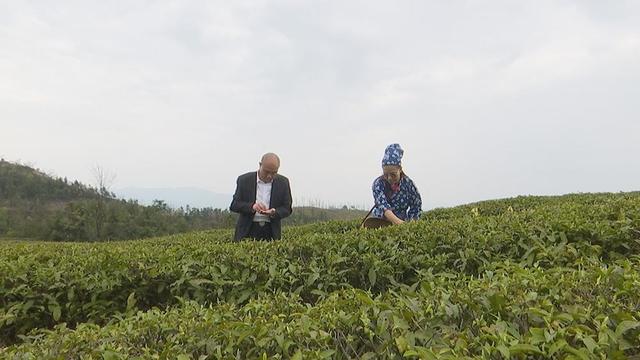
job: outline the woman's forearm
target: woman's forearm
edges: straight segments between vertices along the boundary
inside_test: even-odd
[[[404,221],[396,216],[391,209],[386,209],[384,213],[385,218],[394,224],[400,224],[404,223]]]

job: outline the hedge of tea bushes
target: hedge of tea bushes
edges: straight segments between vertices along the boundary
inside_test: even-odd
[[[310,305],[326,298],[334,291],[355,288],[379,294],[416,283],[425,272],[479,276],[499,262],[509,261],[525,268],[552,269],[566,267],[573,269],[595,264],[605,264],[637,255],[640,248],[640,193],[575,195],[556,198],[532,198],[528,207],[526,198],[489,202],[449,209],[426,213],[423,221],[375,231],[351,228],[355,223],[328,223],[324,232],[320,224],[289,229],[283,240],[272,243],[247,241],[231,243],[229,230],[196,233],[138,241],[93,244],[21,243],[0,247],[0,338],[5,345],[13,343],[32,329],[49,328],[62,323],[72,327],[85,322],[103,324],[136,312],[156,307],[162,309],[179,303],[180,299],[190,299],[204,305],[222,303],[243,304],[258,296],[279,293],[294,294]]]
[[[98,359],[161,358],[204,359],[256,359],[260,358],[301,359],[379,359],[544,358],[623,359],[640,353],[640,257],[605,264],[579,265],[579,270],[561,267],[550,269],[535,267],[524,268],[510,261],[498,262],[478,276],[455,273],[421,273],[418,282],[377,294],[354,288],[336,291],[312,305],[292,293],[263,294],[243,305],[227,303],[205,306],[193,301],[187,301],[167,311],[156,309],[138,313],[107,325],[81,324],[74,330],[61,325],[52,331],[41,331],[28,336],[25,343],[5,349],[2,357],[14,359],[47,359],[70,358]]]

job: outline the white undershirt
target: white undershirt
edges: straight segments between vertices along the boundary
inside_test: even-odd
[[[256,200],[256,203],[262,203],[268,210],[270,206],[271,191],[272,189],[272,182],[267,183],[261,180],[257,174]],[[254,222],[270,222],[270,218],[268,215],[260,214],[256,212],[253,219]]]

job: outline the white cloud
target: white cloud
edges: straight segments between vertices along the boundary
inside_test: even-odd
[[[118,174],[118,186],[200,186],[219,192],[232,192],[236,175],[253,169],[261,152],[278,151],[283,157],[283,172],[290,175],[297,196],[334,203],[370,201],[369,186],[377,172],[382,151],[389,142],[401,142],[406,148],[408,170],[434,205],[526,193],[629,189],[640,180],[640,172],[621,165],[640,149],[631,134],[638,132],[637,82],[640,78],[640,6],[631,0],[603,6],[597,1],[539,1],[517,2],[498,0],[489,2],[389,2],[201,1],[98,2],[94,1],[32,2],[5,2],[0,8],[0,156],[33,162],[58,174],[90,180],[90,167],[99,162]],[[614,177],[590,171],[591,167],[606,168]]]

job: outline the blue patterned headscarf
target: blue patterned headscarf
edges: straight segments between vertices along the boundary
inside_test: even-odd
[[[400,145],[395,143],[388,146],[385,150],[384,155],[382,161],[382,166],[389,165],[401,165],[401,160],[404,152]]]

